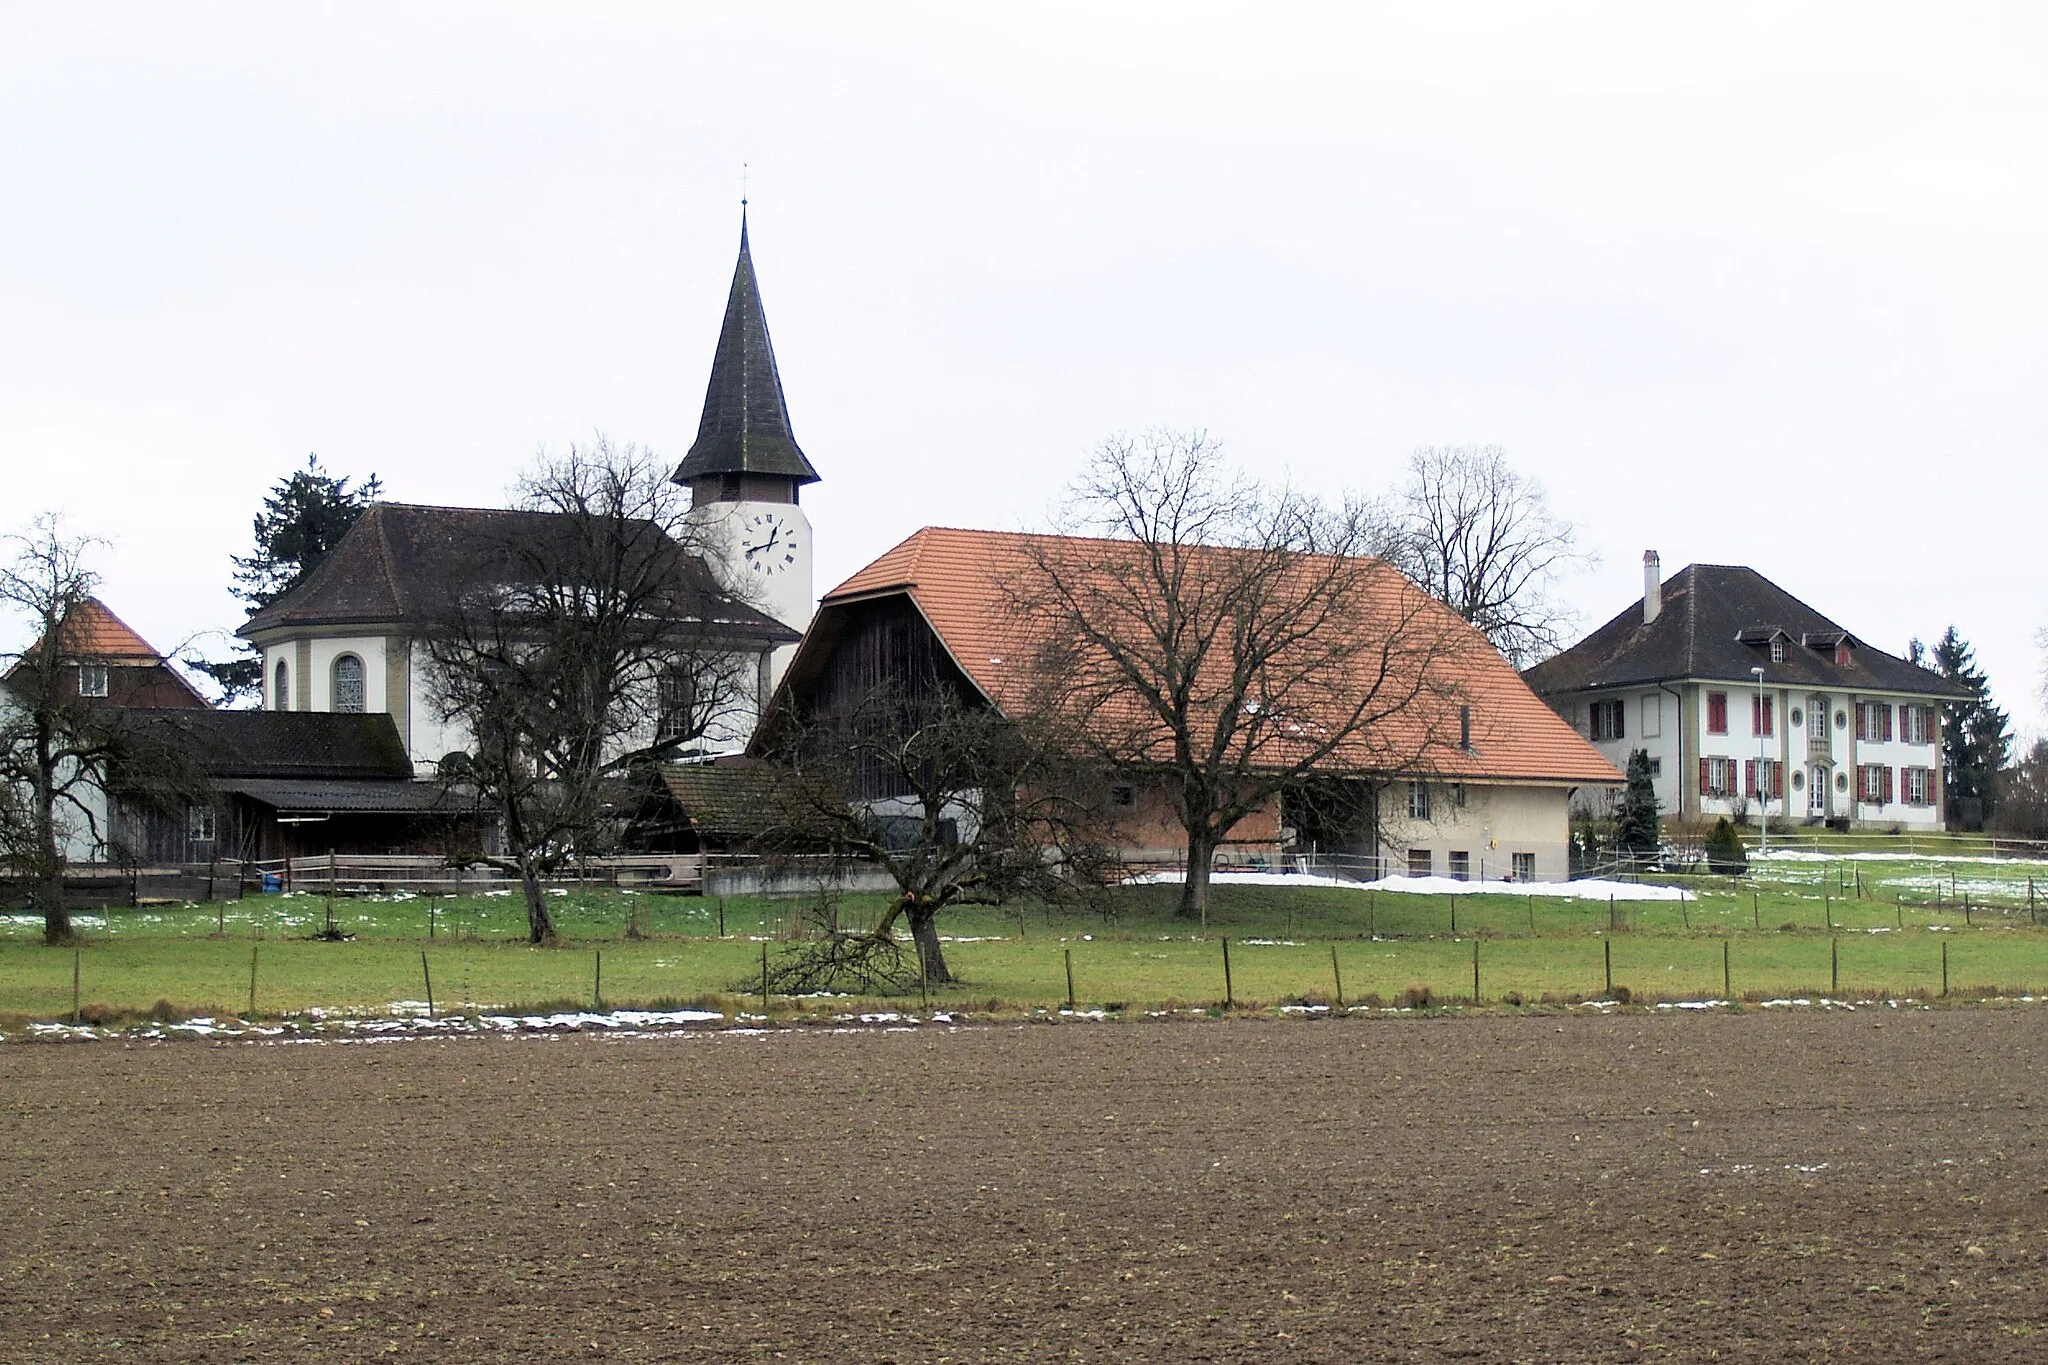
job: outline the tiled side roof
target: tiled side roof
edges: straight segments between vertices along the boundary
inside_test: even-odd
[[[1640,599],[1568,650],[1525,671],[1528,685],[1544,695],[1690,678],[1749,683],[1753,666],[1764,666],[1768,685],[1916,694],[1943,699],[1963,695],[1960,689],[1929,670],[1872,647],[1752,569],[1742,566],[1692,565],[1662,583],[1658,620],[1644,624]],[[1774,662],[1769,651],[1773,634],[1784,638],[1786,658]],[[1849,642],[1847,662],[1836,663],[1836,643]]]
[[[1531,692],[1509,664],[1477,632],[1390,567],[1373,562],[1367,600],[1374,619],[1357,622],[1360,630],[1385,629],[1408,614],[1448,643],[1432,667],[1440,681],[1455,682],[1473,709],[1475,753],[1442,746],[1427,763],[1440,775],[1475,779],[1616,783],[1621,774]],[[1035,545],[1058,546],[1061,538],[927,527],[826,594],[820,610],[889,591],[908,594],[967,676],[997,704],[1027,684],[1024,658],[1035,644],[1015,638],[1005,585],[1030,581]],[[1416,734],[1455,732],[1456,725],[1419,707],[1388,725],[1411,727]],[[1089,556],[1127,552],[1121,542],[1067,542],[1086,545]],[[1370,769],[1371,757],[1356,754],[1361,768]]]
[[[246,636],[281,627],[345,625],[397,625],[417,621],[429,610],[439,587],[472,564],[479,549],[525,537],[545,538],[562,514],[525,511],[380,503],[368,508],[326,558],[282,597],[253,613],[237,633]],[[714,602],[721,619],[738,636],[778,641],[794,640],[794,633],[764,613],[715,591],[701,562],[690,560],[686,570],[702,578],[695,586],[704,601]]]
[[[297,779],[411,778],[413,769],[391,717],[382,713],[350,713],[190,710],[131,711],[157,742],[192,755],[209,777]]]
[[[95,597],[89,597],[77,603],[57,629],[59,657],[128,664],[163,662],[164,656]]]

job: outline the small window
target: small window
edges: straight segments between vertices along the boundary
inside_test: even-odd
[[[1427,877],[1433,873],[1433,861],[1432,852],[1427,849],[1409,849],[1407,856],[1408,875],[1415,877]]]
[[[1455,850],[1448,853],[1448,872],[1453,879],[1463,881],[1470,880],[1471,866],[1471,859],[1469,851]]]
[[[1118,809],[1132,809],[1135,805],[1135,787],[1125,784],[1110,786],[1108,795],[1110,807]]]
[[[1787,657],[1787,642],[1783,636],[1774,636],[1770,643],[1770,657],[1773,663],[1783,663]]]
[[[1795,706],[1789,710],[1789,722],[1796,729],[1804,726],[1804,713],[1802,709]]]
[[[1533,882],[1536,878],[1536,855],[1532,852],[1516,852],[1511,855],[1514,880],[1522,882]]]
[[[1466,789],[1464,783],[1452,783],[1450,789],[1451,801],[1454,808],[1461,810],[1466,807]]]
[[[1727,706],[1727,694],[1718,692],[1707,694],[1707,732],[1711,734],[1725,735],[1728,731]]]
[[[362,713],[365,709],[365,692],[364,667],[361,659],[353,654],[343,654],[336,657],[332,665],[332,693],[331,710],[335,712]]]
[[[78,678],[78,687],[79,695],[85,697],[103,698],[109,695],[109,671],[106,664],[84,664],[79,667]]]
[[[1411,819],[1420,820],[1430,820],[1430,798],[1427,784],[1420,781],[1410,781],[1408,793],[1408,814]]]
[[[1460,707],[1460,747],[1469,752],[1472,747],[1471,707],[1468,705]]]
[[[1752,696],[1752,736],[1769,737],[1774,735],[1774,698],[1767,696],[1760,697]]]
[[[1591,704],[1590,715],[1589,737],[1596,741],[1625,739],[1625,702],[1619,699],[1608,701],[1596,701]]]
[[[287,711],[291,710],[289,696],[289,671],[287,663],[280,659],[275,666],[273,676],[273,709],[279,711]]]
[[[188,809],[188,837],[191,842],[213,842],[217,833],[216,812],[211,806],[193,806]]]
[[[658,696],[657,739],[664,741],[689,738],[696,733],[697,690],[695,677],[688,671],[678,668],[668,670],[659,678],[657,686]]]
[[[1661,776],[1661,758],[1657,757],[1653,757],[1649,759],[1649,771],[1652,778]]]

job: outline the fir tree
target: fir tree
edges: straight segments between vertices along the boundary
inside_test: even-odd
[[[1950,821],[1980,823],[1993,815],[1999,792],[1998,777],[2008,758],[2011,741],[2008,715],[1993,704],[1987,676],[1977,667],[1973,650],[1952,624],[1931,649],[1931,665],[1942,677],[1968,691],[1969,697],[1947,703],[1941,737],[1946,775],[1946,815]]]
[[[264,509],[253,521],[255,544],[251,555],[234,557],[234,592],[255,609],[280,598],[331,551],[366,509],[382,495],[381,481],[374,474],[353,489],[348,478],[331,476],[321,466],[316,455],[309,455],[305,468],[294,472],[275,486],[265,500]]]
[[[1621,852],[1633,854],[1655,853],[1660,847],[1657,800],[1651,775],[1650,760],[1646,750],[1637,749],[1632,752],[1627,765],[1627,783],[1618,813],[1616,843]]]
[[[233,592],[252,608],[261,608],[289,591],[333,549],[364,511],[382,495],[381,481],[374,474],[353,488],[348,478],[328,475],[315,455],[309,455],[304,469],[297,470],[275,485],[265,499],[263,511],[253,520],[254,546],[251,555],[233,557]],[[192,661],[221,688],[223,704],[262,693],[261,660],[253,651],[223,661]]]

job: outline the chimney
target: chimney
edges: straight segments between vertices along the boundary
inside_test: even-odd
[[[1656,621],[1661,611],[1661,575],[1659,555],[1655,550],[1645,551],[1643,559],[1643,580],[1644,586],[1643,609],[1643,620],[1646,625]]]

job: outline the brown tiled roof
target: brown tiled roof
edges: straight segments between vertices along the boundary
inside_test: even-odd
[[[1456,733],[1455,718],[1436,713],[1460,703],[1473,707],[1473,750],[1433,743],[1424,766],[1436,775],[1469,779],[1611,784],[1621,782],[1621,773],[1529,690],[1512,666],[1473,628],[1385,563],[1366,562],[1368,618],[1355,623],[1359,630],[1386,632],[1405,619],[1441,643],[1429,668],[1438,682],[1455,686],[1457,701],[1431,699],[1387,724],[1413,733],[1380,736],[1351,755],[1360,770],[1372,771],[1374,755],[1416,744],[1429,734]],[[1025,659],[1035,644],[1017,638],[1008,584],[1029,583],[1040,548],[1059,548],[1064,538],[926,527],[824,595],[820,615],[862,599],[897,593],[910,597],[963,672],[998,706],[1029,683]],[[1069,542],[1094,560],[1139,552],[1134,542]],[[789,673],[796,676],[807,664],[802,649]],[[1227,555],[1229,550],[1201,550],[1196,556]]]
[[[562,514],[526,511],[378,503],[367,509],[331,552],[285,595],[254,612],[237,633],[246,637],[282,627],[399,625],[424,619],[451,576],[470,570],[479,551],[527,537],[546,537]],[[716,590],[701,562],[686,557],[685,571],[699,576],[691,603],[715,602],[720,621],[736,636],[778,642],[794,640],[796,634],[773,618]]]
[[[1574,646],[1526,671],[1525,680],[1542,695],[1688,679],[1750,683],[1752,666],[1765,667],[1767,685],[1898,692],[1956,699],[1969,694],[1932,671],[1868,645],[1756,571],[1745,566],[1691,565],[1660,584],[1660,606],[1657,620],[1645,624],[1641,598]],[[1784,641],[1783,659],[1771,659],[1772,637]],[[1838,663],[1837,644],[1850,646]]]
[[[404,780],[413,777],[412,766],[391,716],[381,713],[280,712],[264,710],[203,711],[167,709],[130,712],[142,735],[163,746],[189,755],[209,777],[290,780],[379,779]]]
[[[86,597],[69,611],[57,629],[59,663],[68,667],[88,663],[110,665],[106,704],[127,707],[209,708],[211,704],[154,647],[95,597]],[[11,685],[43,644],[39,639],[8,671],[4,680]]]
[[[57,629],[59,656],[68,660],[84,659],[118,664],[153,664],[163,662],[164,656],[95,597],[88,597],[72,608]]]

